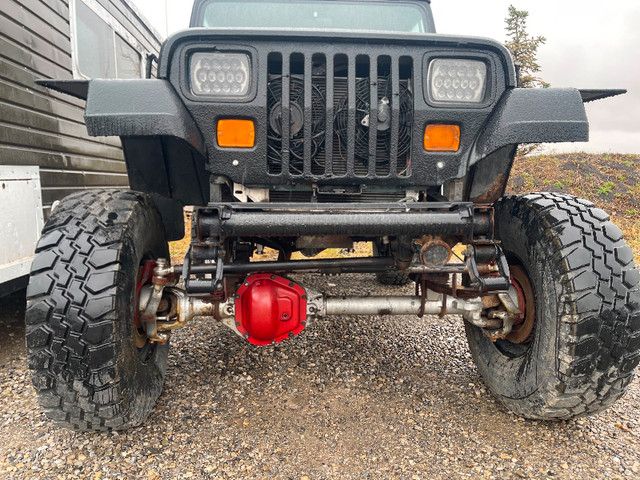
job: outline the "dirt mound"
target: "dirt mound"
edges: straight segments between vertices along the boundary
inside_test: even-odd
[[[516,160],[507,187],[509,193],[525,193],[537,191],[564,192],[588,199],[612,215],[612,220],[623,230],[627,241],[633,249],[636,257],[636,263],[640,263],[640,155],[600,154],[571,153],[522,157]]]

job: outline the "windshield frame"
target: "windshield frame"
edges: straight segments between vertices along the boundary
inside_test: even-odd
[[[303,30],[316,31],[320,30],[335,31],[383,31],[387,33],[412,34],[431,34],[436,33],[435,25],[430,5],[430,0],[328,0],[320,0],[325,2],[346,3],[350,3],[359,2],[372,4],[376,3],[385,4],[404,4],[418,9],[422,12],[425,32],[416,33],[403,30],[392,30],[352,29],[348,30],[344,29],[325,29],[297,28],[292,26],[282,27],[273,27],[272,30],[284,29],[289,30]],[[237,28],[235,27],[203,27],[205,13],[209,4],[217,2],[219,0],[195,0],[190,23],[190,28]],[[306,0],[273,0],[274,3],[298,3],[303,2]],[[268,4],[271,0],[234,0],[240,3],[247,1],[261,1]],[[255,28],[248,25],[236,27],[240,29]],[[223,0],[227,2],[230,0]],[[319,0],[312,0],[316,2]]]

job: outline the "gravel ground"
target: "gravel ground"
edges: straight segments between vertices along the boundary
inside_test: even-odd
[[[5,332],[0,339],[0,478],[95,479],[120,478],[169,479],[173,478],[362,479],[554,478],[559,479],[640,478],[640,382],[636,378],[626,396],[607,412],[589,418],[563,422],[532,422],[512,416],[488,394],[469,356],[461,320],[455,317],[435,318],[347,317],[316,323],[296,338],[273,347],[259,348],[245,343],[223,328],[203,319],[174,334],[165,389],[151,417],[139,429],[118,433],[77,433],[53,427],[40,413],[25,365],[22,318],[24,297],[18,295],[0,302],[0,324]],[[377,285],[370,276],[304,279],[307,286],[334,294],[402,291]]]

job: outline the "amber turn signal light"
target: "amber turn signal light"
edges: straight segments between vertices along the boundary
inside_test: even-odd
[[[250,120],[230,119],[218,120],[217,133],[218,146],[228,148],[252,148],[255,143],[255,129],[254,122]]]
[[[450,125],[432,124],[426,126],[424,138],[424,149],[427,151],[432,151],[453,152],[458,151],[460,143],[460,128],[456,125]]]

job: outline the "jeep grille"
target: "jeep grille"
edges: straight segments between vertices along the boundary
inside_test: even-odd
[[[312,54],[272,52],[268,55],[267,117],[268,123],[268,174],[275,175],[329,178],[343,176],[368,178],[409,176],[411,172],[410,154],[413,113],[413,59],[408,56],[349,54]]]

